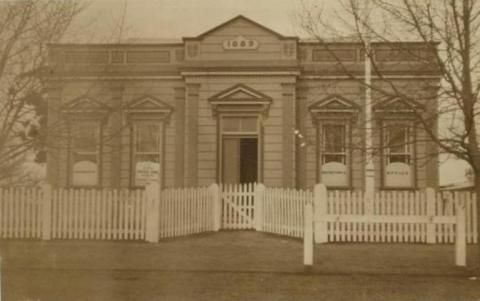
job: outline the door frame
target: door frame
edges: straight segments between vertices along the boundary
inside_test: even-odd
[[[217,121],[217,182],[222,184],[223,178],[223,141],[224,137],[231,138],[257,138],[257,182],[261,183],[263,180],[263,130],[262,126],[261,117],[259,114],[219,114]],[[222,123],[223,119],[230,117],[257,117],[257,132],[247,132],[223,133],[222,128]]]

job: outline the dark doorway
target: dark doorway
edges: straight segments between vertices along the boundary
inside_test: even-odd
[[[258,149],[257,138],[241,138],[240,141],[240,183],[252,183],[257,181],[257,174],[258,164],[257,166],[258,158]]]
[[[223,183],[250,183],[258,181],[258,138],[246,137],[224,137],[223,142],[222,167]]]

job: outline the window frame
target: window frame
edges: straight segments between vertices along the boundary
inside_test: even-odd
[[[217,137],[218,141],[217,146],[217,181],[222,184],[223,178],[223,141],[224,137],[233,138],[257,138],[257,181],[262,183],[263,179],[263,145],[262,114],[254,113],[245,113],[232,111],[232,112],[221,113],[217,114]],[[224,132],[223,130],[224,120],[227,118],[242,118],[245,117],[255,117],[257,124],[257,131],[243,131],[233,132],[228,131]]]
[[[418,188],[417,165],[417,154],[416,131],[413,121],[409,119],[393,118],[390,118],[381,120],[381,141],[380,139],[381,146],[381,190],[414,190]],[[386,166],[390,163],[389,159],[391,155],[388,144],[388,130],[391,128],[397,128],[401,127],[407,130],[407,141],[403,145],[407,148],[409,152],[397,153],[393,153],[393,156],[409,156],[408,164],[410,167],[411,173],[410,186],[387,186],[386,179]]]
[[[350,146],[352,138],[351,137],[352,120],[349,118],[325,118],[316,120],[316,135],[317,139],[316,148],[316,178],[317,182],[322,183],[322,167],[324,164],[324,156],[326,155],[325,148],[324,131],[324,127],[328,125],[339,125],[344,127],[344,149],[343,156],[345,156],[346,173],[346,177],[347,185],[330,185],[326,188],[337,190],[347,190],[352,188],[352,167],[352,150]]]
[[[135,182],[136,166],[136,156],[138,155],[136,152],[136,146],[135,142],[136,140],[135,129],[136,125],[141,123],[158,125],[158,154],[157,152],[159,163],[159,183],[160,187],[163,187],[164,179],[164,149],[165,119],[163,118],[140,114],[131,114],[129,121],[129,144],[130,148],[129,165],[129,185],[131,189],[143,189],[146,187],[143,185],[137,185]]]
[[[67,178],[68,187],[77,188],[98,188],[102,186],[102,179],[103,171],[102,173],[103,161],[102,159],[103,147],[104,121],[98,117],[92,116],[83,116],[81,115],[68,121],[68,159],[67,157],[68,166],[67,170],[68,180]],[[92,185],[75,185],[73,181],[73,167],[75,163],[75,157],[77,153],[81,153],[81,155],[96,155],[97,173],[97,177],[96,184]],[[72,136],[73,130],[79,122],[96,123],[97,126],[98,138],[96,145],[96,152],[76,152],[74,146],[74,137]]]

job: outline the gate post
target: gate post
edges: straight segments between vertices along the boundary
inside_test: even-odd
[[[43,194],[42,199],[42,240],[50,240],[51,238],[51,222],[52,216],[51,212],[52,204],[51,206],[52,200],[52,188],[50,184],[44,184],[40,187],[42,187]]]
[[[433,224],[433,219],[436,214],[435,211],[435,200],[436,202],[435,192],[433,188],[429,187],[427,188],[426,189],[426,213],[429,220],[426,227],[426,242],[429,243],[434,243],[436,242],[435,227],[436,227],[434,223]]]
[[[146,241],[153,243],[159,242],[159,230],[160,224],[159,217],[160,188],[159,184],[155,182],[147,183],[146,190],[146,203],[147,207],[146,224]]]
[[[216,183],[214,183],[210,185],[209,189],[213,204],[212,205],[213,210],[212,211],[213,227],[212,231],[219,231],[221,227],[221,220],[222,216],[221,209],[221,201],[219,185]]]
[[[313,212],[312,203],[308,202],[304,207],[304,217],[305,221],[304,230],[304,265],[307,267],[311,267],[313,264],[313,224],[314,226],[313,219]]]
[[[260,183],[255,185],[254,192],[254,222],[255,230],[258,231],[263,231],[264,222],[263,221],[264,198],[265,190],[265,186]]]
[[[459,194],[455,194],[456,216],[456,223],[455,246],[455,266],[466,266],[466,224],[465,199],[460,199]]]
[[[315,243],[324,243],[328,242],[327,223],[323,218],[327,215],[327,190],[324,184],[319,183],[315,185],[314,190],[314,231]]]

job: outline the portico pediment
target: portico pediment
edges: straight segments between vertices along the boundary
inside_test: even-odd
[[[68,113],[87,113],[91,112],[96,113],[106,113],[110,108],[110,107],[97,100],[92,98],[88,96],[80,96],[68,102],[63,106],[62,111]]]
[[[155,114],[156,117],[167,118],[173,110],[173,107],[166,103],[150,95],[144,95],[134,99],[127,104],[126,108],[126,112],[130,115],[134,114],[137,115],[144,115],[142,116],[148,115]]]
[[[394,97],[383,101],[373,106],[374,111],[377,112],[400,113],[412,113],[420,110],[420,111],[425,109],[423,105],[415,101],[398,97]]]
[[[353,113],[359,111],[360,109],[359,105],[358,105],[352,101],[345,98],[339,95],[331,95],[321,100],[316,102],[309,106],[309,109],[312,114],[327,113],[333,113],[337,112],[344,113]]]
[[[213,95],[208,100],[211,105],[213,113],[216,114],[219,112],[249,112],[266,113],[268,110],[272,101],[271,97],[268,96],[254,89],[242,84],[239,84]]]

